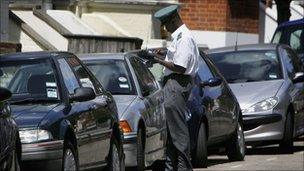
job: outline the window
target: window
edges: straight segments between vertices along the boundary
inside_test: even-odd
[[[210,79],[211,78],[213,78],[213,76],[209,68],[209,67],[204,60],[205,59],[200,58],[199,61],[199,67],[198,74],[202,81],[206,81]]]
[[[80,63],[77,59],[76,57],[68,57],[67,60],[68,62],[71,66],[75,72],[76,76],[78,77],[82,87],[91,87],[95,92],[99,94],[102,91],[100,87],[99,89],[96,87],[99,87],[98,84],[89,74],[86,70]]]
[[[141,91],[143,95],[148,95],[158,90],[158,87],[153,76],[153,75],[142,62],[138,59],[135,58],[137,57],[132,57],[130,60],[132,67],[133,65],[134,71],[138,80]]]
[[[296,72],[298,72],[302,71],[302,67],[301,63],[295,54],[293,54],[293,52],[289,49],[282,49],[281,52],[282,56],[284,60],[285,67],[287,71],[289,78],[291,78],[292,79],[295,75]]]
[[[274,36],[272,42],[273,43],[279,43],[281,38],[282,32],[283,31],[277,31]]]
[[[66,87],[69,93],[70,94],[74,94],[74,91],[75,89],[80,87],[78,81],[75,76],[72,70],[69,65],[65,60],[64,58],[60,58],[62,59],[58,59],[60,70],[61,68],[61,71],[64,81]]]
[[[50,60],[42,59],[33,59],[29,60],[25,59],[23,60],[19,60],[16,62],[15,60],[9,61],[1,61],[0,66],[0,86],[10,89],[13,94],[13,98],[16,98],[16,100],[20,100],[19,98],[27,99],[26,98],[59,100],[59,90],[57,86],[56,74],[53,64]]]
[[[296,52],[300,53],[303,53],[304,51],[304,28],[299,28],[294,30],[290,33],[289,45],[291,46],[292,50],[293,48]]]
[[[247,50],[249,51],[226,52],[210,54],[212,61],[223,75],[228,82],[229,83],[255,82],[260,81],[266,81],[271,80],[282,79],[281,64],[279,59],[275,50]]]
[[[85,62],[86,64],[90,70],[95,76],[107,91],[109,91],[114,95],[134,95],[136,94],[136,90],[134,86],[133,80],[128,67],[125,61],[124,60],[116,59],[101,59],[103,60],[90,61],[92,60],[86,61]]]

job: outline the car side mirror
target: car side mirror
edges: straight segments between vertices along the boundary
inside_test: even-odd
[[[0,88],[0,102],[3,101],[4,101],[10,98],[12,95],[11,91],[5,88],[1,87]]]
[[[96,96],[94,90],[90,87],[79,87],[81,88],[77,88],[74,90],[74,94],[70,96],[70,100],[72,101],[76,101],[80,102],[87,101],[94,99]]]
[[[302,72],[297,72],[292,80],[293,83],[297,83],[304,82],[304,73]]]
[[[214,87],[218,86],[222,84],[222,79],[218,77],[213,77],[215,78],[211,78],[207,81],[204,81],[200,83],[200,86],[203,87],[207,86]]]

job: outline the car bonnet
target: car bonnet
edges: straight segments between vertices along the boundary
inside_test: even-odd
[[[275,96],[280,88],[283,84],[284,80],[274,80],[272,81],[251,82],[247,83],[237,83],[229,84],[229,85],[236,97],[240,105],[241,109],[245,109],[265,99]]]
[[[14,119],[15,117],[16,122],[20,128],[38,127],[43,118],[53,109],[59,104],[35,104],[33,105],[11,105],[12,112]]]

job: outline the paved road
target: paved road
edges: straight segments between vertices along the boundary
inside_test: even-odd
[[[215,170],[304,170],[304,136],[295,142],[294,150],[294,154],[284,154],[280,153],[278,146],[276,145],[251,149],[251,148],[247,149],[247,153],[245,161],[237,162],[230,162],[225,155],[213,155],[208,157],[208,168],[204,169],[195,168],[194,171]],[[152,168],[151,169],[159,171],[161,169],[159,165]]]

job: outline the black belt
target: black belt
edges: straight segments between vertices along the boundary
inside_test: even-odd
[[[189,75],[180,74],[176,73],[172,73],[166,76],[164,76],[163,81],[163,85],[165,85],[168,80],[171,79],[176,80],[182,87],[186,87],[189,83],[192,83],[192,77]]]

